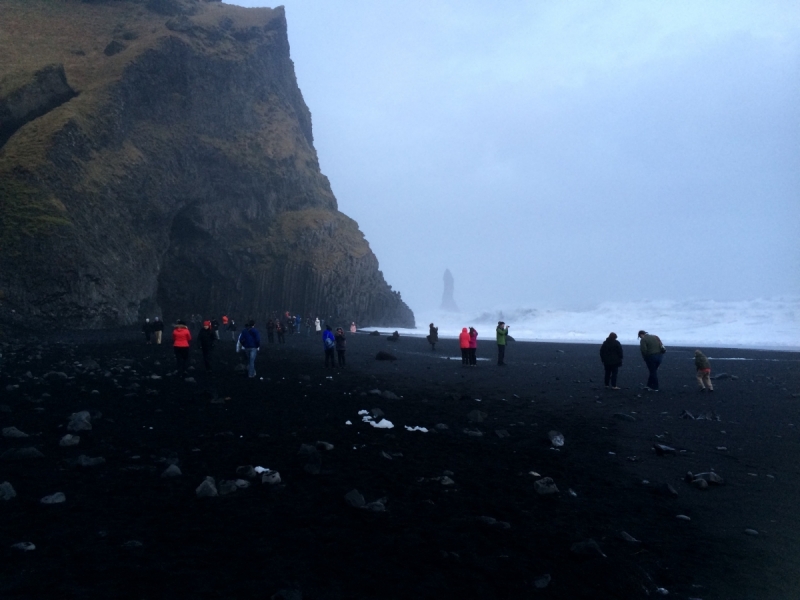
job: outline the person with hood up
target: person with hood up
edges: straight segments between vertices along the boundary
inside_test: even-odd
[[[438,327],[434,327],[434,323],[430,323],[429,328],[429,334],[427,338],[428,343],[432,345],[432,351],[435,351],[435,344],[439,342],[438,333]]]
[[[322,336],[323,346],[325,354],[325,367],[327,368],[330,362],[330,367],[335,367],[334,357],[335,345],[335,337],[331,329],[330,325],[327,325],[325,330]]]
[[[205,320],[198,334],[198,340],[200,344],[203,357],[204,366],[207,373],[212,373],[211,354],[216,341],[216,337],[211,329],[211,321]]]
[[[478,332],[473,327],[469,327],[469,362],[470,366],[477,366],[477,359],[476,355],[477,349],[477,342]]]
[[[694,360],[696,369],[696,376],[699,386],[699,391],[703,392],[707,391],[712,393],[714,390],[710,378],[711,368],[709,360],[698,348],[695,352]]]
[[[461,353],[462,362],[462,366],[469,366],[469,334],[468,329],[464,327],[461,332],[459,336],[459,342]]]
[[[178,320],[172,333],[173,339],[173,347],[176,360],[176,368],[179,375],[181,376],[185,375],[188,361],[190,342],[192,338],[190,331],[183,320]]]
[[[153,331],[153,326],[150,322],[149,318],[146,318],[141,330],[143,332],[146,343],[149,344],[151,343],[151,335]]]
[[[640,341],[640,350],[649,372],[647,384],[645,389],[649,391],[659,391],[659,385],[657,372],[666,350],[658,336],[649,333],[641,329],[638,333]]]
[[[164,328],[164,324],[157,315],[153,323],[153,329],[155,341],[156,345],[161,345],[163,332]]]
[[[616,333],[611,332],[600,348],[599,354],[605,370],[604,383],[606,389],[619,390],[617,383],[618,370],[623,361],[623,350]]]
[[[255,365],[256,356],[260,348],[260,334],[255,328],[255,321],[251,319],[241,333],[238,340],[248,357],[248,377],[253,378],[256,376]]]
[[[336,329],[335,338],[335,350],[336,348],[338,366],[341,368],[345,367],[346,362],[345,358],[346,344],[346,339],[344,329],[340,327]]]
[[[503,321],[499,321],[496,330],[496,341],[498,349],[498,366],[505,366],[504,358],[509,328]]]
[[[232,342],[233,341],[236,341],[237,338],[236,333],[237,329],[235,324],[234,319],[230,318],[228,325],[226,330],[230,332]]]

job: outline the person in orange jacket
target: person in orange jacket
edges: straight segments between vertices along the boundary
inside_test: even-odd
[[[184,321],[178,320],[172,333],[173,337],[173,346],[176,359],[176,365],[178,374],[182,376],[185,374],[188,361],[189,348],[192,337],[190,332]]]
[[[462,361],[462,366],[469,366],[469,346],[470,338],[468,330],[465,326],[461,332],[459,336],[459,342],[461,351]]]

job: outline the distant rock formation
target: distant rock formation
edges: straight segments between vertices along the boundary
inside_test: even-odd
[[[295,80],[283,8],[246,8],[205,0],[3,0],[0,72],[0,322],[83,328],[132,324],[145,314],[174,319],[193,313],[234,315],[238,318],[262,318],[269,310],[325,315],[366,326],[414,327],[413,313],[385,281],[372,250],[353,220],[339,212],[327,178],[321,173],[313,143],[311,116]]]
[[[454,312],[458,312],[458,308],[454,299],[454,279],[449,269],[446,269],[443,277],[444,283],[444,288],[441,309],[444,310]]]

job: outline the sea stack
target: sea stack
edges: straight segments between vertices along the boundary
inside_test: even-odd
[[[328,179],[321,173],[313,142],[311,114],[296,83],[283,8],[246,8],[204,0],[92,0],[3,0],[0,73],[0,322],[55,327],[94,328],[132,324],[144,315],[162,314],[170,320],[194,313],[258,316],[276,309],[332,315],[367,326],[414,327],[414,315],[383,278],[377,260],[356,222],[339,212]]]
[[[455,312],[459,311],[454,299],[454,279],[449,269],[446,269],[443,276],[444,284],[444,288],[441,309],[446,311]]]

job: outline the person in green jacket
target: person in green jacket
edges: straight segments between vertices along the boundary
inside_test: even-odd
[[[498,349],[498,366],[505,366],[504,358],[509,326],[506,326],[503,321],[499,321],[496,330],[496,337]]]
[[[666,351],[659,337],[642,330],[637,333],[640,340],[640,349],[649,372],[648,382],[645,388],[652,391],[658,391],[659,385],[657,374],[658,369],[663,359],[663,355]]]
[[[711,370],[710,363],[707,357],[698,349],[695,352],[695,357],[696,375],[699,386],[699,391],[702,392],[708,391],[713,392],[713,386],[711,382],[710,375]]]

